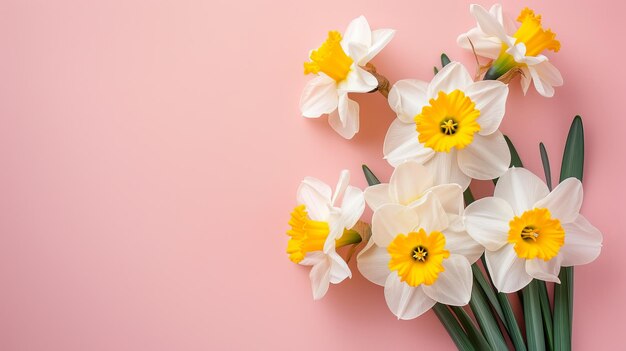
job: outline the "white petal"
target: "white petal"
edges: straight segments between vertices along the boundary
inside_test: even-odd
[[[346,262],[335,252],[331,252],[328,256],[331,265],[330,274],[330,283],[337,284],[341,282],[347,278],[351,278],[351,272]]]
[[[330,203],[332,191],[330,186],[322,181],[318,179],[313,177],[308,176],[303,179],[302,183],[305,183],[315,189],[318,193],[322,195],[324,199],[328,201]]]
[[[575,178],[568,178],[562,182],[548,195],[544,198],[536,202],[534,206],[536,208],[547,208],[550,212],[552,217],[560,220],[561,224],[573,222],[578,217],[580,209],[582,205],[583,197],[583,190],[581,182]]]
[[[486,81],[480,81],[472,84],[465,90],[465,94],[477,105],[474,107],[480,111],[480,115],[477,120],[480,127],[479,135],[488,135],[494,133],[499,127],[505,113],[505,107],[509,89],[507,85],[495,80],[490,80]]]
[[[425,147],[423,144],[419,143],[415,123],[409,124],[403,122],[399,119],[395,119],[390,126],[387,132],[384,142],[383,151],[386,159],[391,165],[395,167],[407,160],[413,160],[419,163],[423,164],[434,156],[434,151],[430,148]]]
[[[464,91],[473,81],[469,73],[465,67],[458,62],[451,62],[438,72],[428,86],[427,95],[428,98],[436,98],[439,92],[449,93],[457,89]]]
[[[340,82],[337,86],[337,90],[341,93],[347,93],[351,92],[358,93],[366,93],[371,91],[377,88],[378,82],[376,78],[370,73],[359,67],[355,64],[353,64],[350,72],[344,81]]]
[[[596,228],[583,216],[579,215],[573,223],[562,224],[565,231],[565,242],[559,253],[563,258],[562,266],[567,266],[580,265],[589,263],[593,261],[599,256],[602,245],[602,233]]]
[[[346,50],[345,44],[352,43],[357,43],[365,46],[366,47],[370,47],[372,42],[371,34],[371,30],[369,24],[364,16],[359,16],[359,17],[351,21],[343,35],[342,46],[344,46],[344,50]]]
[[[369,207],[374,211],[375,211],[383,205],[389,203],[396,203],[397,201],[389,196],[389,184],[381,183],[369,187],[365,189],[364,193],[365,199]]]
[[[499,292],[510,293],[518,291],[527,285],[533,278],[526,272],[525,265],[525,260],[518,257],[512,245],[506,245],[497,251],[486,251],[485,256],[488,270],[495,286]]]
[[[408,161],[399,165],[394,171],[391,177],[389,185],[390,196],[398,201],[401,205],[407,205],[421,197],[433,184],[433,178],[429,171],[422,165],[414,161]]]
[[[563,79],[558,69],[552,65],[549,61],[545,60],[540,63],[530,66],[529,69],[535,87],[541,96],[550,97],[554,95],[554,87],[563,85]]]
[[[457,44],[461,47],[467,50],[472,50],[472,44],[476,55],[492,59],[496,59],[498,57],[502,47],[502,41],[495,37],[486,35],[478,28],[472,28],[466,33],[459,35],[457,39]]]
[[[428,233],[435,231],[441,231],[448,227],[449,223],[448,216],[436,195],[432,193],[427,193],[424,197],[424,201],[417,205],[412,205],[411,207],[417,215],[419,219],[419,227],[423,229]]]
[[[359,104],[348,98],[347,94],[343,94],[339,101],[339,107],[336,113],[329,115],[328,121],[332,128],[339,134],[346,139],[351,139],[359,130]]]
[[[475,201],[466,208],[464,214],[464,222],[466,230],[471,237],[489,250],[494,251],[498,250],[507,243],[509,227],[509,223],[515,215],[511,207],[505,200],[495,197],[489,197]]]
[[[526,169],[522,168],[512,168],[499,178],[494,191],[494,196],[503,199],[509,203],[515,215],[519,216],[534,206],[537,201],[546,197],[549,193],[547,186],[541,179]]]
[[[385,285],[384,294],[388,306],[392,313],[400,319],[406,320],[415,318],[426,312],[435,305],[436,301],[427,296],[421,287],[412,287],[401,281],[397,274],[393,273],[388,276]]]
[[[394,36],[396,31],[392,29],[378,29],[371,32],[371,38],[372,42],[369,48],[367,55],[359,60],[358,65],[365,65],[383,49],[391,40]]]
[[[511,158],[509,149],[505,139],[501,132],[497,130],[489,135],[485,135],[475,134],[472,143],[458,152],[458,164],[460,169],[468,176],[472,178],[483,180],[493,179],[501,176],[508,169]]]
[[[460,255],[449,255],[451,256],[443,261],[444,271],[440,273],[437,279],[433,285],[423,285],[423,291],[431,298],[442,304],[457,306],[463,306],[469,303],[472,287],[472,272],[470,264],[466,258]]]
[[[396,82],[389,93],[388,101],[391,108],[397,115],[400,120],[409,124],[415,124],[414,120],[415,116],[421,113],[423,107],[429,103],[429,100],[427,94],[428,83],[423,81],[411,79],[407,79]]]
[[[327,221],[330,213],[330,207],[329,209],[330,200],[329,195],[323,187],[320,192],[318,189],[320,181],[315,180],[311,177],[307,177],[300,185],[297,192],[297,200],[299,204],[304,204],[310,218],[317,221]]]
[[[328,290],[330,281],[330,277],[331,261],[328,259],[324,259],[317,264],[313,266],[310,272],[309,276],[311,281],[313,296],[314,300],[319,300],[325,295]]]
[[[399,234],[407,234],[419,225],[419,218],[415,211],[405,206],[394,204],[388,204],[379,208],[374,214],[372,220],[372,238],[377,245],[381,247],[386,248],[393,239]]]
[[[470,7],[470,12],[476,19],[478,26],[481,30],[481,31],[490,36],[496,37],[509,46],[510,46],[510,41],[506,33],[502,24],[498,20],[498,19],[488,12],[482,7],[480,5],[472,4]]]
[[[472,264],[480,258],[484,252],[483,246],[476,241],[465,231],[453,231],[451,227],[443,232],[446,238],[446,248],[452,254],[462,255]]]
[[[314,118],[322,115],[330,113],[336,109],[338,105],[338,98],[337,85],[333,79],[325,75],[319,75],[311,80],[306,84],[300,100],[300,106],[301,112],[304,117]]]
[[[341,207],[341,217],[342,225],[346,228],[352,228],[357,222],[361,217],[364,211],[365,206],[365,202],[363,192],[359,189],[353,186],[348,186],[344,195]]]
[[[327,256],[324,252],[320,251],[315,251],[311,252],[307,252],[303,260],[298,263],[301,265],[308,266],[312,266],[317,264],[321,262],[322,261],[326,260]]]
[[[463,190],[460,185],[456,184],[443,184],[432,187],[427,191],[431,192],[436,195],[444,209],[447,214],[454,214],[459,215],[462,213],[464,206],[463,194]]]
[[[535,259],[530,259],[526,260],[526,270],[529,275],[534,278],[539,280],[553,282],[560,284],[560,280],[558,277],[561,265],[560,266],[561,257],[557,256],[550,260],[546,261],[537,258]]]
[[[434,157],[424,164],[434,176],[434,184],[445,184],[454,183],[460,185],[464,191],[469,185],[471,180],[470,176],[466,175],[460,168],[457,158],[459,153],[454,149],[448,153],[444,152],[436,152]]]
[[[347,170],[342,170],[340,173],[337,184],[336,184],[334,192],[330,202],[331,206],[336,206],[337,201],[342,198],[344,194],[347,187],[348,187],[350,180],[350,172]]]
[[[365,247],[357,256],[357,267],[363,276],[370,281],[380,286],[384,286],[386,280],[390,273],[390,271],[388,267],[390,258],[389,254],[386,248],[382,248],[376,245],[373,240],[370,240]]]

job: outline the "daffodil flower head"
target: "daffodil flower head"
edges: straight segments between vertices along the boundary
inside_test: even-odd
[[[518,69],[522,72],[521,82],[524,93],[526,93],[531,81],[540,95],[550,97],[554,95],[554,87],[563,85],[563,80],[559,71],[548,60],[544,54],[548,51],[559,52],[561,45],[552,31],[543,27],[541,15],[528,8],[524,8],[517,18],[518,26],[503,16],[501,5],[496,4],[488,11],[479,5],[470,5],[470,12],[475,18],[478,25],[458,37],[457,41],[460,46],[469,50],[473,50],[478,56],[486,57],[494,60],[485,75],[485,79],[497,79],[512,70]]]
[[[438,72],[430,83],[417,80],[401,80],[394,85],[389,94],[389,104],[399,117],[391,124],[385,138],[384,151],[385,158],[391,165],[397,166],[408,159],[417,162],[428,168],[438,184],[457,183],[464,189],[468,186],[472,178],[485,180],[500,177],[507,169],[510,162],[510,154],[505,139],[498,129],[504,115],[508,88],[504,83],[497,81],[486,81],[474,82],[465,67],[457,62],[451,62]]]
[[[384,287],[386,301],[391,311],[400,319],[413,319],[426,312],[437,302],[450,305],[461,306],[467,304],[470,298],[472,285],[472,276],[470,264],[474,262],[481,256],[483,251],[479,244],[473,241],[465,231],[460,216],[447,212],[435,191],[428,191],[420,201],[413,201],[407,206],[395,203],[386,203],[375,210],[372,221],[372,237],[366,246],[357,257],[358,270],[369,280]],[[454,199],[447,200],[449,205],[461,199],[449,193]],[[454,185],[459,189],[458,196],[462,196],[459,185]]]
[[[475,201],[466,208],[464,215],[464,221],[468,234],[485,247],[485,256],[488,270],[498,291],[508,293],[518,291],[535,279],[560,283],[558,275],[561,267],[585,264],[591,262],[599,255],[601,248],[602,234],[579,213],[583,197],[581,182],[575,178],[569,178],[563,181],[552,191],[534,174],[523,168],[511,168],[498,180],[493,196]]]
[[[348,98],[348,93],[367,93],[377,88],[378,84],[376,77],[362,68],[386,46],[393,37],[396,31],[389,29],[381,29],[372,31],[365,17],[361,16],[351,22],[343,35],[339,32],[334,30],[328,32],[328,37],[320,47],[310,52],[309,61],[304,63],[304,74],[313,74],[317,76],[307,83],[301,97],[300,104],[302,115],[309,118],[317,118],[324,114],[329,114],[329,123],[333,129],[346,139],[350,139],[359,131],[359,105],[354,101]]]
[[[336,248],[359,243],[363,239],[360,233],[353,229],[362,215],[365,205],[364,197],[361,190],[349,185],[349,171],[343,170],[334,193],[327,184],[313,177],[306,177],[301,183],[297,193],[298,204],[292,212],[289,222],[287,253],[291,261],[302,265],[313,266],[310,275],[314,299],[321,299],[327,291],[330,283],[337,284],[352,275],[344,259],[336,252]]]

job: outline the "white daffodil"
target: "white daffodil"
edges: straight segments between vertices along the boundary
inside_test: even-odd
[[[478,5],[472,4],[469,11],[475,18],[477,22],[477,27],[471,29],[458,37],[457,41],[460,46],[471,51],[473,47],[477,55],[495,60],[486,74],[484,79],[496,79],[512,69],[519,68],[523,73],[521,80],[522,87],[525,95],[532,80],[538,93],[546,97],[554,96],[554,87],[563,85],[563,80],[561,74],[542,53],[548,50],[558,52],[560,48],[560,42],[555,39],[556,35],[549,29],[545,30],[541,23],[541,16],[535,14],[533,10],[526,8],[522,10],[517,20],[521,25],[517,29],[512,22],[505,19],[502,14],[502,8],[500,4],[493,5],[489,11]]]
[[[463,190],[459,184],[435,184],[434,178],[427,168],[414,161],[408,161],[401,164],[394,170],[389,183],[382,183],[368,187],[364,193],[368,206],[375,212],[386,204],[395,204],[413,207],[421,205],[428,199],[427,194],[435,195],[447,216],[449,225],[447,230],[448,236],[454,237],[448,245],[454,245],[453,250],[457,253],[464,255],[470,262],[474,262],[481,256],[484,251],[483,247],[469,236],[465,231],[462,218],[464,208],[463,201]],[[371,240],[362,252],[366,253],[373,244]]]
[[[304,64],[304,74],[312,73],[318,75],[306,85],[301,97],[300,104],[303,117],[316,118],[324,114],[329,114],[329,123],[343,138],[350,139],[359,131],[359,105],[354,101],[348,98],[348,93],[364,93],[369,92],[377,88],[378,82],[374,76],[362,68],[387,45],[394,35],[395,31],[390,29],[381,29],[372,31],[365,17],[360,16],[350,23],[343,36],[337,31],[330,31],[327,40],[316,50],[311,51],[310,56],[311,61]]]
[[[465,67],[457,62],[452,62],[439,71],[430,83],[417,80],[401,80],[394,85],[389,94],[389,104],[398,116],[391,125],[385,138],[384,147],[385,159],[394,167],[406,160],[413,160],[427,167],[433,176],[436,184],[457,183],[465,190],[472,179],[491,179],[499,177],[507,170],[510,162],[510,153],[504,137],[498,129],[505,112],[505,105],[509,87],[498,81],[486,81],[474,82]]]
[[[329,287],[329,283],[337,284],[352,275],[346,263],[336,252],[336,248],[360,242],[361,238],[358,232],[351,230],[359,220],[364,210],[365,204],[363,193],[360,189],[349,185],[349,171],[343,170],[333,195],[330,186],[313,177],[306,177],[302,182],[297,193],[298,206],[293,210],[289,224],[291,228],[287,233],[290,237],[287,250],[290,259],[295,263],[309,266],[313,266],[310,273],[314,299],[320,299],[325,295]],[[341,198],[341,206],[335,206]]]
[[[486,248],[485,254],[487,266],[496,288],[501,292],[515,292],[526,286],[533,278],[553,282],[560,283],[558,276],[561,267],[585,264],[591,262],[599,255],[601,248],[602,234],[579,213],[582,204],[583,194],[581,182],[575,178],[569,178],[563,181],[551,192],[537,176],[523,168],[511,168],[498,180],[493,197],[478,200],[467,207],[464,215],[467,232]]]
[[[426,312],[437,302],[449,305],[462,306],[469,302],[472,285],[472,274],[470,264],[480,256],[482,250],[470,260],[464,255],[467,234],[457,233],[450,225],[450,220],[438,198],[432,191],[425,195],[426,200],[417,205],[405,206],[397,204],[387,204],[378,208],[373,215],[372,228],[372,237],[366,248],[357,257],[358,267],[361,273],[369,280],[384,287],[384,295],[389,308],[399,319],[413,319]]]

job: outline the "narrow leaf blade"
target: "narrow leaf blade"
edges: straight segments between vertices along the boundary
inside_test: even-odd
[[[364,174],[364,175],[369,186],[370,186],[382,183],[379,180],[369,168],[367,165],[363,164],[362,167]]]

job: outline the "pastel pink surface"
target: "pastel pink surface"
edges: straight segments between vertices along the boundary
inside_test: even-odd
[[[323,301],[312,301],[307,269],[290,263],[285,255],[287,219],[295,203],[295,189],[304,175],[316,176],[332,184],[343,167],[352,170],[354,184],[365,187],[359,166],[365,162],[384,180],[393,171],[382,158],[382,140],[394,116],[381,94],[354,96],[361,105],[361,131],[352,142],[340,138],[323,119],[309,120],[299,117],[298,98],[308,77],[302,76],[302,63],[331,29],[344,30],[350,20],[363,13],[374,28],[396,28],[397,36],[373,62],[392,82],[404,78],[430,79],[441,51],[475,69],[473,57],[456,46],[455,38],[474,24],[465,1],[318,1],[313,4],[293,2],[147,1],[6,1],[0,4],[0,45],[3,54],[0,69],[0,269],[0,350],[324,350],[429,348],[442,351],[455,348],[432,312],[412,321],[399,321],[387,310],[382,289],[369,283],[353,268],[354,278],[331,288]],[[584,116],[586,142],[584,215],[604,233],[604,252],[595,263],[576,269],[574,345],[577,350],[613,349],[622,344],[626,264],[623,208],[626,140],[623,135],[623,110],[626,75],[622,62],[623,4],[614,2],[610,6],[587,2],[504,1],[505,12],[514,17],[524,5],[535,9],[563,43],[561,52],[550,55],[566,80],[553,99],[541,98],[533,89],[523,98],[518,81],[513,82],[502,129],[514,141],[528,169],[542,175],[537,143],[544,141],[550,155],[556,181],[567,130],[574,114]]]

